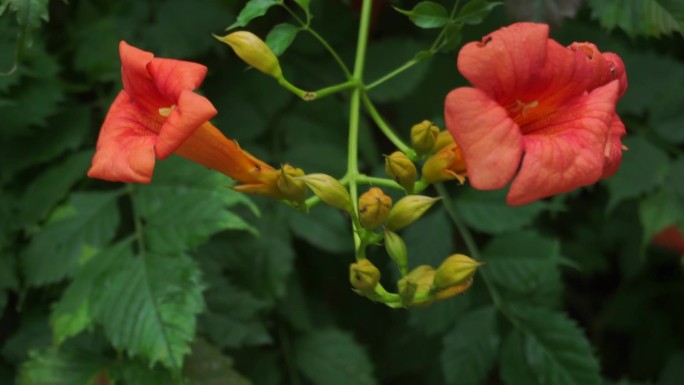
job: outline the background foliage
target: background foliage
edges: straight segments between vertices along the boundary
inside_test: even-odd
[[[203,91],[220,110],[214,122],[244,147],[275,165],[288,161],[310,172],[344,174],[348,99],[344,93],[305,104],[256,71],[248,70],[230,51],[210,36],[230,26],[245,26],[267,40],[279,54],[289,81],[312,90],[344,81],[333,59],[273,0],[236,1],[222,0],[91,1],[1,0],[0,5],[0,71],[17,70],[0,78],[0,384],[323,384],[335,384],[676,385],[684,384],[684,283],[679,253],[650,245],[651,236],[672,225],[684,230],[684,43],[684,3],[680,0],[578,0],[510,1],[499,8],[480,0],[462,1],[460,25],[449,30],[451,49],[520,18],[554,22],[553,36],[561,42],[593,41],[604,51],[618,52],[626,62],[630,89],[617,107],[629,131],[624,161],[616,176],[593,187],[515,209],[504,205],[504,192],[481,192],[449,184],[458,214],[475,233],[494,286],[488,291],[478,276],[467,294],[425,308],[392,311],[353,294],[346,279],[353,253],[348,220],[334,210],[319,206],[306,215],[261,198],[250,199],[226,188],[230,181],[179,158],[160,162],[152,184],[124,186],[85,178],[102,118],[120,87],[117,44],[121,39],[161,56],[198,61],[210,67]],[[366,79],[375,79],[429,48],[440,29],[448,25],[452,1],[420,4],[406,0],[391,2],[375,2]],[[454,67],[456,51],[444,50],[369,92],[391,123],[406,137],[410,126],[426,118],[442,124],[442,101],[449,90],[465,83]],[[356,40],[358,1],[300,0],[288,4],[302,17],[313,14],[312,26],[351,64]],[[410,249],[410,265],[438,264],[446,255],[466,249],[446,211],[439,206],[402,234]],[[379,172],[391,145],[363,119],[360,148],[363,167],[369,174]],[[373,261],[390,266],[380,251]]]

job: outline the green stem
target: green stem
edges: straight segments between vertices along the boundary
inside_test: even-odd
[[[403,152],[411,159],[415,161],[417,158],[417,154],[397,136],[393,129],[387,124],[365,93],[362,93],[362,101],[372,119],[381,131],[399,150]]]
[[[306,101],[313,100],[316,96],[314,93],[300,89],[292,84],[285,78],[281,77],[278,81],[280,85],[300,98]]]
[[[358,82],[351,80],[346,82],[324,88],[317,91],[313,92],[313,99],[311,100],[316,100],[329,95],[346,90],[358,87]]]
[[[381,186],[387,187],[400,190],[404,190],[403,187],[393,180],[386,178],[373,177],[362,174],[359,174],[356,179],[357,183],[362,184]]]
[[[411,59],[399,67],[392,71],[386,74],[380,78],[374,81],[365,87],[366,90],[369,90],[400,74],[406,70],[412,67],[422,61],[424,59]]]

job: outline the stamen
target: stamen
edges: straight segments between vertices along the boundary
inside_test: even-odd
[[[176,105],[173,105],[169,107],[159,108],[159,114],[163,117],[168,117],[171,113],[176,107]]]

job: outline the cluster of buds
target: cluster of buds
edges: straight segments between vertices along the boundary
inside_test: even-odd
[[[467,174],[466,165],[460,149],[448,131],[442,131],[430,121],[426,120],[413,126],[411,130],[411,144],[419,159],[425,160],[421,172],[421,178],[419,182],[417,168],[411,159],[404,152],[396,151],[385,158],[385,170],[388,176],[394,180],[410,193],[427,185],[452,180],[457,180],[463,185]]]

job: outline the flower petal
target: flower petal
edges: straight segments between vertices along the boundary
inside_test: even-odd
[[[446,98],[445,107],[445,118],[447,127],[463,153],[470,182],[476,188],[486,190],[502,188],[509,182],[517,170],[522,152],[522,136],[518,126],[508,115],[507,111],[499,105],[480,89],[464,87],[451,91]]]
[[[175,100],[164,97],[159,91],[153,81],[152,77],[148,71],[147,66],[154,58],[153,54],[129,45],[122,40],[119,45],[123,86],[126,91],[139,107],[143,109],[149,114],[157,117],[159,108],[164,107],[169,107],[175,103]]]
[[[605,160],[604,153],[614,112],[619,85],[616,80],[574,101],[546,119],[546,125],[525,136],[523,140],[525,153],[520,171],[513,181],[506,202],[511,205],[520,205],[553,195],[568,192],[578,187],[595,183],[602,176]]]
[[[180,94],[177,100],[177,106],[170,114],[163,124],[159,132],[159,136],[156,148],[156,153],[159,159],[164,159],[179,148],[183,143],[186,140],[204,123],[216,115],[217,111],[208,99],[202,96],[187,90],[183,90]]]
[[[207,71],[207,67],[197,63],[172,59],[154,58],[146,66],[148,74],[149,73],[156,88],[165,99],[172,100],[178,100],[184,90],[192,91],[196,89],[200,86],[206,75]]]
[[[113,181],[149,183],[151,179],[155,162],[154,148],[157,138],[155,131],[158,131],[158,122],[152,120],[133,103],[131,98],[126,91],[121,91],[111,106],[101,129],[91,167],[88,172],[89,177]]]
[[[507,105],[515,101],[517,94],[535,85],[537,75],[542,69],[546,60],[546,52],[549,28],[546,24],[524,23],[516,23],[498,30],[483,38],[482,42],[472,42],[465,45],[459,53],[457,64],[459,71],[477,88],[482,90],[495,100],[503,105]]]
[[[610,129],[609,137],[604,150],[605,162],[601,178],[608,178],[615,174],[621,162],[622,158],[623,145],[622,144],[621,139],[626,133],[625,126],[617,114],[614,114],[610,125]]]

